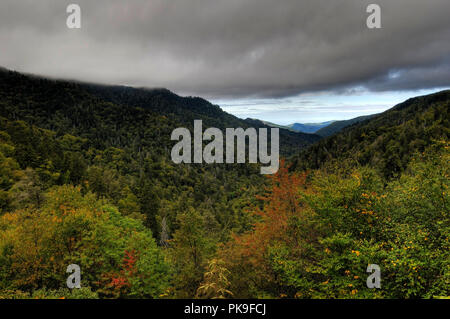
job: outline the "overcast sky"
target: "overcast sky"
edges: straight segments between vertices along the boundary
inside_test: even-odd
[[[444,0],[216,0],[70,0],[0,0],[0,65],[14,70],[61,78],[149,87],[165,87],[181,95],[199,95],[221,105],[225,110],[242,117],[257,117],[282,124],[346,118],[382,111],[407,97],[450,87],[450,0]],[[366,24],[366,6],[371,3],[378,3],[382,9],[382,29],[367,29]],[[68,29],[66,8],[69,3],[79,3],[82,14],[82,29]]]

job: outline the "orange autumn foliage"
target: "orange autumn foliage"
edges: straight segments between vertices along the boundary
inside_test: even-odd
[[[264,204],[262,209],[255,208],[252,214],[259,216],[259,220],[253,225],[252,231],[241,234],[233,234],[232,239],[218,252],[222,259],[226,260],[229,268],[231,268],[236,265],[244,265],[253,269],[255,276],[259,280],[267,280],[270,272],[265,263],[267,252],[267,248],[277,242],[290,242],[287,233],[290,219],[295,216],[301,218],[304,208],[301,201],[302,193],[307,192],[306,185],[307,173],[290,173],[283,160],[281,162],[280,168],[276,174],[269,176],[270,184],[265,195],[258,197]]]
[[[138,260],[137,252],[134,250],[125,250],[124,255],[122,262],[122,266],[120,271],[107,273],[102,276],[103,285],[105,288],[101,291],[106,295],[112,297],[119,298],[127,293],[131,286],[129,278],[135,275],[137,270],[136,267],[136,263]]]

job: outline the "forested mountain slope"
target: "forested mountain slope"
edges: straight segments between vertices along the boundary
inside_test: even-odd
[[[106,98],[105,87],[39,78],[2,70],[0,74],[0,124],[2,161],[8,161],[7,178],[3,179],[0,199],[2,211],[39,204],[41,195],[53,186],[67,184],[82,185],[84,191],[90,191],[122,208],[122,213],[142,219],[159,240],[162,230],[170,237],[177,227],[176,222],[177,215],[195,207],[201,214],[205,213],[215,238],[226,237],[230,230],[249,226],[241,209],[248,203],[264,181],[257,166],[245,164],[233,165],[220,164],[216,165],[177,165],[170,160],[170,151],[175,142],[170,140],[172,130],[178,127],[192,127],[194,119],[203,119],[204,127],[247,126],[247,123],[198,98],[182,98],[165,90],[137,90],[129,88],[111,87],[111,94]],[[35,196],[21,201],[17,200],[17,187],[31,179],[33,186]],[[290,142],[302,144],[306,142],[289,132]],[[297,149],[298,144],[288,146]],[[137,97],[129,96],[133,91]],[[116,91],[122,93],[115,97]]]
[[[64,260],[70,255],[81,264],[88,262],[94,288],[102,296],[118,296],[125,293],[119,288],[108,286],[108,280],[114,280],[121,258],[135,258],[133,251],[156,258],[157,264],[152,261],[142,261],[141,267],[159,267],[160,287],[144,286],[137,295],[150,297],[167,285],[167,271],[154,247],[149,237],[154,237],[161,247],[172,246],[172,267],[178,271],[177,296],[192,296],[203,275],[205,263],[215,250],[216,245],[227,240],[231,232],[238,233],[250,229],[255,217],[248,214],[245,209],[258,203],[254,196],[263,190],[266,181],[256,164],[217,165],[197,164],[174,164],[170,158],[171,147],[177,142],[170,140],[171,132],[178,127],[192,128],[194,120],[202,119],[204,128],[269,127],[259,123],[247,122],[224,112],[218,107],[200,98],[180,97],[164,89],[136,89],[127,87],[105,86],[47,79],[22,74],[1,69],[0,74],[0,216],[5,223],[9,218],[24,218],[29,221],[27,230],[17,233],[40,232],[32,227],[43,224],[48,236],[64,236],[63,241],[77,237],[79,246],[86,240],[95,248],[89,252],[82,249],[92,261],[79,261],[72,250],[66,251],[64,246],[55,260],[60,268],[64,268]],[[15,256],[9,256],[9,245],[13,245],[16,253],[20,255],[20,248],[15,245],[27,241],[12,239],[13,243],[0,236],[0,292],[5,286],[29,292],[39,287],[50,259],[45,259],[42,273],[34,272],[32,268],[16,269],[19,275],[13,278],[8,265]],[[313,135],[301,134],[280,129],[280,151],[282,156],[291,154],[321,138]],[[75,216],[86,223],[82,228],[73,223],[72,237],[66,237],[56,221],[67,213],[65,207],[71,207]],[[186,240],[198,241],[199,251],[193,264],[185,255],[190,249]],[[92,244],[89,226],[101,232],[102,243]],[[120,239],[118,233],[123,231],[146,237],[143,241],[127,238]],[[47,254],[48,248],[54,252],[51,244],[44,243],[36,249],[36,254]],[[102,254],[114,254],[114,259],[100,260],[93,257],[103,249]],[[91,218],[93,206],[107,220]],[[53,279],[45,283],[45,287],[57,287],[62,281]],[[105,288],[97,279],[108,277]],[[54,225],[46,224],[48,216],[53,216]],[[116,247],[114,252],[110,251],[108,244]],[[104,204],[113,205],[105,211]],[[110,227],[107,232],[102,227]],[[23,222],[16,220],[18,226]]]
[[[181,97],[165,89],[140,89],[118,86],[105,86],[64,81],[56,81],[2,70],[0,74],[0,116],[16,120],[22,120],[40,127],[56,131],[59,134],[67,133],[88,138],[93,145],[100,148],[110,146],[121,147],[146,143],[168,154],[167,148],[171,145],[170,134],[177,127],[192,128],[194,120],[202,119],[204,127],[226,128],[251,127],[249,123],[223,111],[218,106],[198,97]],[[319,136],[304,134],[293,134],[289,130],[280,129],[280,153],[286,156],[297,152],[302,148],[320,139]],[[269,127],[264,124],[257,127]]]

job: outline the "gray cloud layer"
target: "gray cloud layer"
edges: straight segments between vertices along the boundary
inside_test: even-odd
[[[202,95],[208,97],[261,96],[287,96],[315,90],[343,90],[361,86],[376,91],[414,89],[450,86],[450,0],[444,0],[240,0],[141,0],[130,1],[108,0],[74,0],[70,1],[32,0],[1,0],[0,5],[0,65],[22,71],[66,78],[152,87],[165,87],[180,93]],[[367,4],[376,2],[382,6],[382,30],[370,30],[365,27]],[[66,27],[66,6],[72,2],[78,3],[82,10],[82,29],[72,31]]]

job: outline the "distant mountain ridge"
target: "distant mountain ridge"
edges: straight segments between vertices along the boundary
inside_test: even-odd
[[[306,133],[315,133],[322,128],[327,126],[333,123],[335,121],[326,121],[328,122],[316,123],[294,123],[287,126],[295,131]]]
[[[346,127],[369,119],[377,115],[373,114],[371,115],[362,116],[347,120],[335,121],[334,121],[328,125],[321,128],[314,133],[317,134],[323,137],[327,137],[337,133]]]
[[[264,124],[265,125],[272,127],[276,127],[284,129],[295,132],[297,131],[294,130],[290,127],[285,125],[281,125],[267,121],[263,120],[261,120],[253,118],[247,118],[246,121],[258,121]]]
[[[293,160],[293,169],[303,170],[325,167],[332,169],[338,164],[342,166],[345,162],[348,167],[366,165],[379,169],[386,178],[397,176],[405,169],[416,152],[422,152],[429,146],[438,141],[447,141],[450,134],[450,90],[446,90],[432,94],[411,98],[384,112],[344,128],[338,133],[324,139],[302,151]]]
[[[287,125],[281,125],[266,121],[259,120],[268,126],[282,128],[296,132],[319,135],[323,137],[327,137],[337,133],[346,127],[354,124],[360,122],[367,120],[376,115],[375,113],[371,115],[362,116],[346,120],[333,120],[320,123],[295,123]]]

